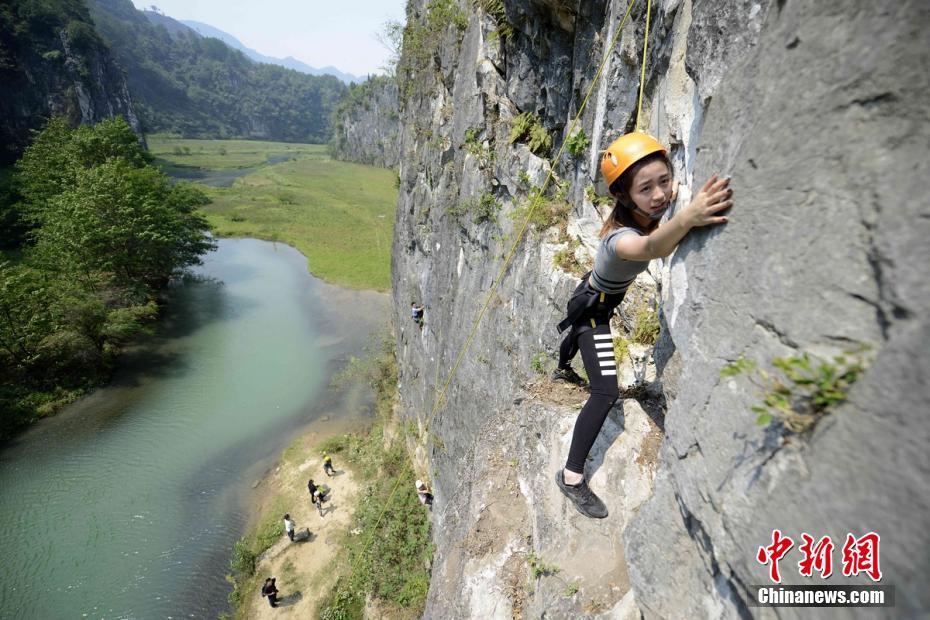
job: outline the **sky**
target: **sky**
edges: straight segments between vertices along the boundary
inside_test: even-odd
[[[318,68],[329,66],[362,77],[370,73],[379,73],[390,53],[375,37],[387,20],[404,21],[406,0],[132,0],[137,9],[148,9],[154,4],[166,15],[178,20],[193,20],[208,24],[232,35],[248,47],[268,56],[283,58],[290,56]]]

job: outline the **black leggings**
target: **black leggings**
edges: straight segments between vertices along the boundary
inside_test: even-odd
[[[591,325],[591,319],[586,319],[573,325],[560,346],[559,366],[563,368],[568,367],[572,358],[580,349],[590,386],[590,395],[580,412],[575,424],[571,446],[565,469],[584,475],[584,467],[588,454],[598,435],[609,411],[619,395],[616,364],[609,324],[605,317]]]

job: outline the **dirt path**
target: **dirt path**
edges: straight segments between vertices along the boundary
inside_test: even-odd
[[[256,571],[262,583],[267,576],[275,577],[279,595],[279,608],[272,608],[257,590],[246,617],[253,619],[280,618],[284,617],[307,619],[315,617],[318,602],[336,579],[331,570],[334,566],[341,536],[348,528],[358,492],[358,487],[350,471],[336,463],[337,471],[335,477],[327,477],[322,471],[321,457],[314,455],[301,462],[293,463],[283,462],[269,477],[269,496],[285,497],[288,510],[297,527],[298,539],[302,531],[309,528],[310,538],[292,542],[285,536],[260,557]],[[323,483],[331,488],[330,501],[325,503],[323,518],[310,502],[306,484],[310,477],[318,484]]]

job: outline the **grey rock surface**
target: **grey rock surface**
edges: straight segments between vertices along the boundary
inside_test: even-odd
[[[369,78],[360,84],[351,86],[344,102],[334,113],[333,135],[330,142],[331,151],[334,158],[387,168],[397,168],[400,159],[399,140],[401,126],[397,84],[393,78],[378,76]]]
[[[679,210],[714,170],[732,176],[737,206],[727,227],[692,231],[670,260],[656,261],[639,285],[660,289],[662,331],[654,352],[634,347],[623,375],[625,392],[598,441],[589,477],[613,513],[604,523],[586,521],[561,499],[551,478],[566,456],[573,418],[585,396],[565,400],[540,385],[536,372],[550,365],[559,341],[554,329],[577,278],[552,265],[554,253],[578,236],[580,252],[592,247],[602,213],[593,203],[599,148],[634,126],[645,4],[636,6],[580,120],[591,145],[578,157],[564,155],[553,170],[569,203],[567,229],[532,230],[504,268],[531,190],[548,176],[549,161],[507,137],[517,114],[535,110],[559,149],[626,7],[625,2],[504,2],[511,34],[493,17],[462,2],[468,26],[443,28],[401,92],[400,183],[392,267],[401,413],[417,430],[409,440],[420,473],[431,479],[436,497],[433,534],[438,549],[425,617],[633,617],[662,618],[925,617],[930,611],[928,591],[916,582],[930,565],[930,474],[927,370],[929,213],[919,185],[927,175],[928,11],[926,3],[668,0],[654,3],[642,126],[668,144],[681,186]],[[846,533],[880,532],[883,582],[897,587],[895,609],[774,610],[749,607],[750,586],[767,582],[768,569],[754,558],[776,527],[799,541],[802,532],[834,536],[836,568]],[[769,371],[774,358],[810,354],[823,359],[864,343],[868,367],[841,402],[805,435],[790,434],[780,421],[760,427],[751,408],[763,399],[751,373],[723,378],[720,370],[741,355]],[[786,583],[799,583],[797,546],[781,564]],[[428,1],[413,0],[407,13],[420,24],[428,18]],[[408,318],[412,300],[427,305],[422,331]],[[617,334],[633,327],[632,297],[621,311]],[[561,569],[531,580],[533,558]],[[847,578],[838,570],[827,584],[871,583],[866,577]]]
[[[49,117],[55,115],[64,116],[73,124],[91,124],[119,115],[125,119],[143,142],[141,126],[135,111],[125,76],[115,62],[110,50],[94,35],[89,16],[83,14],[81,21],[75,18],[66,24],[63,17],[60,24],[50,23],[49,27],[31,36],[40,38],[35,42],[17,30],[6,33],[0,48],[0,77],[3,85],[0,94],[0,165],[9,164],[16,160],[32,139],[32,131],[40,129]]]

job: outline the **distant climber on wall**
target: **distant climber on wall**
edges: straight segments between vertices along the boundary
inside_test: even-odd
[[[732,206],[732,190],[728,188],[729,178],[721,179],[715,174],[707,181],[688,206],[659,226],[659,221],[678,193],[666,148],[654,138],[644,133],[636,132],[622,136],[610,144],[602,156],[601,169],[610,192],[616,200],[614,208],[600,231],[601,239],[592,271],[584,276],[567,304],[567,316],[558,326],[559,332],[571,328],[561,344],[559,363],[551,379],[581,384],[581,378],[571,369],[570,362],[580,349],[590,384],[590,395],[576,421],[566,467],[556,473],[557,485],[583,515],[603,519],[608,513],[606,506],[590,489],[584,475],[585,462],[609,411],[619,394],[609,318],[638,274],[646,269],[650,260],[668,256],[692,228],[727,222],[720,212]]]
[[[424,309],[425,311],[425,307],[421,305],[411,301],[411,317],[421,330],[423,326]]]
[[[418,479],[415,483],[417,493],[420,503],[427,506],[432,511],[433,496],[428,487],[423,481]]]

